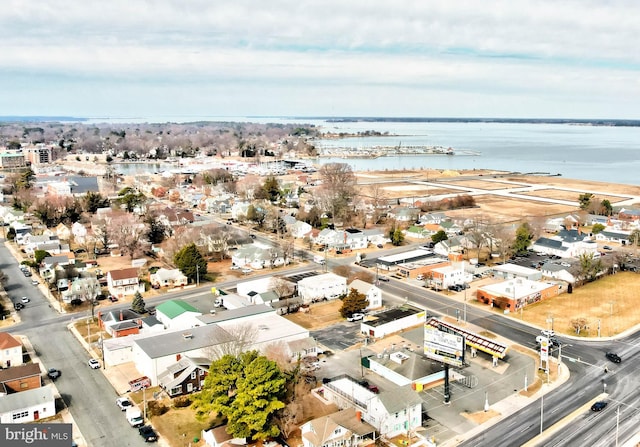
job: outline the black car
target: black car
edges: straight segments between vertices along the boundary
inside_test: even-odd
[[[54,368],[50,368],[47,373],[47,376],[52,380],[54,380],[60,377],[62,372]]]
[[[158,438],[156,433],[152,427],[148,425],[139,428],[139,434],[144,438],[145,442],[155,442],[159,439]]]
[[[592,405],[591,410],[595,412],[603,410],[607,405],[607,402],[603,401],[599,401],[597,402],[596,402]]]
[[[606,354],[606,358],[611,361],[615,363],[621,363],[621,358],[616,354],[612,352],[607,352]]]
[[[13,305],[15,310],[18,311],[24,308],[26,306],[20,302],[15,302]]]

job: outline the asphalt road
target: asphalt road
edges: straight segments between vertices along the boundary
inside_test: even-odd
[[[116,394],[100,370],[91,370],[86,363],[88,355],[65,327],[74,315],[57,315],[36,287],[19,271],[16,261],[3,244],[0,248],[0,268],[9,275],[6,291],[14,301],[25,295],[32,299],[20,313],[22,321],[8,331],[28,336],[41,359],[43,368],[56,367],[62,371],[62,377],[55,382],[62,397],[90,446],[101,447],[132,446],[145,445],[136,430],[131,429],[115,402]],[[640,360],[637,355],[640,349],[639,336],[634,334],[623,339],[592,342],[566,340],[562,355],[580,361],[565,361],[571,372],[571,378],[562,386],[548,393],[544,398],[542,425],[546,429],[602,393],[606,382],[608,408],[598,413],[585,412],[574,419],[568,427],[555,435],[552,439],[537,444],[553,446],[615,445],[616,435],[620,444],[636,433],[640,416],[640,389],[636,371],[640,370]],[[533,346],[539,330],[462,303],[456,302],[423,288],[393,280],[379,285],[385,293],[394,296],[397,303],[412,302],[427,308],[433,313],[444,315],[465,315],[470,322],[526,346]],[[538,400],[462,444],[466,446],[513,446],[522,445],[540,433],[542,400]],[[211,293],[208,286],[155,298],[153,305],[167,300]],[[605,360],[604,353],[610,350],[622,355],[623,361],[620,365],[614,365]],[[352,263],[354,258],[329,258],[329,266]],[[304,266],[287,271],[293,273],[314,269]],[[236,286],[234,282],[218,284],[220,288]],[[605,374],[602,367],[609,364],[610,371]],[[272,275],[269,271],[251,278]]]
[[[14,302],[27,295],[31,300],[19,314],[22,322],[8,329],[10,333],[28,336],[41,362],[41,368],[43,372],[53,367],[62,371],[61,377],[55,381],[55,385],[90,447],[99,447],[141,446],[146,445],[136,430],[132,429],[115,403],[116,395],[111,385],[101,371],[92,369],[87,365],[88,354],[68,330],[66,324],[73,319],[74,315],[58,315],[52,308],[37,287],[31,284],[32,277],[28,278],[22,274],[15,259],[3,244],[0,244],[0,267],[9,277],[5,290]]]
[[[540,434],[541,418],[544,431],[577,409],[599,396],[605,389],[608,394],[605,399],[609,404],[603,412],[593,413],[588,409],[569,424],[569,428],[556,433],[551,440],[543,441],[536,445],[552,446],[616,445],[616,434],[620,445],[637,433],[640,419],[640,380],[637,372],[640,367],[640,336],[636,333],[625,338],[599,341],[587,341],[558,337],[563,343],[562,355],[564,363],[568,366],[571,376],[567,382],[527,407],[511,415],[461,445],[468,446],[520,446]],[[520,344],[531,347],[535,347],[535,337],[541,333],[538,329],[475,307],[466,306],[467,320],[472,323]],[[396,295],[398,302],[409,301],[424,307],[435,313],[454,316],[457,309],[462,316],[465,305],[424,289],[393,279],[389,282],[379,284],[385,293]],[[617,352],[624,359],[618,366],[604,358],[607,351]],[[620,418],[616,429],[616,411],[620,406]],[[604,372],[605,364],[609,370],[608,374]]]

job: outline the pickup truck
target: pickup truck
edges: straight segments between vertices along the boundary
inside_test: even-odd
[[[135,428],[144,426],[144,420],[141,412],[139,408],[134,407],[132,408],[126,408],[126,418],[130,425]]]

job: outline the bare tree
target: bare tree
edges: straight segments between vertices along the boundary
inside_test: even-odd
[[[142,249],[145,243],[146,226],[136,216],[127,213],[112,219],[109,225],[113,241],[117,243],[123,255],[129,255],[132,260]]]
[[[578,317],[571,320],[571,324],[577,335],[580,335],[581,330],[585,330],[588,329],[588,321],[586,318],[582,317]]]
[[[322,166],[319,171],[320,176],[322,180],[322,186],[318,189],[322,190],[325,199],[327,202],[328,208],[332,213],[332,217],[335,223],[336,217],[345,217],[350,204],[355,194],[355,190],[356,178],[351,166],[345,163],[329,163]]]
[[[254,345],[258,338],[258,334],[260,329],[252,324],[238,324],[236,325],[224,327],[224,329],[230,336],[229,341],[212,345],[211,347],[207,349],[207,355],[212,359],[216,359],[228,354],[234,357],[238,357],[243,352],[247,351]]]

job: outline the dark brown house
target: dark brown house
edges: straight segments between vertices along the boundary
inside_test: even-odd
[[[158,382],[160,386],[170,397],[174,397],[199,391],[202,387],[209,370],[210,360],[205,358],[196,358],[182,357],[179,361],[169,366],[158,378]]]

